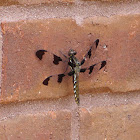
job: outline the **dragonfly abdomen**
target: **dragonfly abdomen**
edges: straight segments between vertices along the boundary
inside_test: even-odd
[[[75,101],[78,105],[80,103],[79,96],[79,79],[78,81],[79,77],[78,74],[75,73],[73,76],[73,85],[74,91]]]

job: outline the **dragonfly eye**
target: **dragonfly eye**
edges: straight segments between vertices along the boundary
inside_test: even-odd
[[[71,49],[70,51],[69,49],[68,55],[71,56],[76,55],[78,53],[76,51]]]
[[[74,55],[78,54],[76,53],[78,52],[74,52]]]

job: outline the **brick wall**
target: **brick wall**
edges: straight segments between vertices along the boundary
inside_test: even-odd
[[[0,82],[1,86],[0,97],[0,140],[51,140],[140,140],[140,135],[139,131],[140,129],[140,68],[140,61],[139,57],[140,51],[140,1],[125,1],[103,0],[105,1],[84,0],[0,0],[0,47],[1,45],[0,54]],[[63,64],[56,66],[52,64],[52,57],[48,55],[42,62],[35,56],[35,52],[39,49],[45,49],[58,55],[62,55],[61,52],[67,55],[69,48],[74,49],[78,52],[77,57],[81,59],[90,46],[96,39],[100,40],[95,56],[88,61],[85,67],[103,60],[107,60],[107,65],[99,71],[97,70],[90,75],[86,74],[80,74],[79,84],[80,82],[80,104],[78,107],[74,100],[72,78],[67,76],[60,85],[54,80],[50,81],[49,86],[44,86],[41,82],[50,75],[63,72],[67,65]]]

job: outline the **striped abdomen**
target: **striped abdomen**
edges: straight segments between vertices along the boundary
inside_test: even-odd
[[[79,74],[78,73],[74,73],[73,78],[73,84],[74,90],[75,102],[79,105],[80,102],[79,97]]]

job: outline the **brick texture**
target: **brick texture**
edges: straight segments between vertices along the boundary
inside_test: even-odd
[[[67,4],[65,5],[73,4],[77,2],[76,0],[1,0],[0,2],[0,6],[4,6],[15,5],[31,5],[46,4]],[[109,2],[133,2],[133,0],[78,0],[78,2],[87,1],[94,1]],[[138,1],[140,0],[135,0],[135,2]]]
[[[98,38],[100,39],[99,47],[96,53],[96,57],[90,61],[87,65],[96,63],[102,60],[107,60],[107,65],[105,69],[100,71],[101,72],[96,72],[91,75],[80,75],[80,92],[81,94],[86,92],[90,93],[103,92],[121,92],[134,91],[139,90],[140,74],[140,69],[139,71],[140,64],[139,53],[140,49],[139,46],[140,42],[139,38],[140,26],[140,18],[137,14],[132,16],[116,16],[109,18],[98,17],[88,18],[84,20],[82,25],[76,24],[75,20],[68,18],[58,19],[38,20],[34,20],[17,22],[5,23],[3,22],[1,26],[3,35],[3,53],[2,88],[1,103],[11,102],[16,101],[22,101],[38,99],[53,98],[57,98],[65,96],[73,93],[72,83],[72,79],[69,77],[65,78],[64,82],[62,84],[58,84],[54,81],[47,87],[42,84],[43,80],[50,75],[63,72],[66,67],[64,64],[60,64],[60,66],[53,66],[51,62],[52,58],[50,57],[45,57],[43,63],[36,58],[35,53],[38,49],[46,49],[56,54],[60,55],[60,51],[67,55],[68,50],[71,48],[75,49],[78,53],[78,58],[84,55],[90,45],[94,41]]]
[[[140,128],[139,116],[140,114],[140,105],[122,105],[120,106],[116,106],[100,107],[92,108],[89,112],[87,109],[83,108],[80,109],[80,121],[81,119],[80,128],[80,140],[101,140],[105,139],[110,140],[134,140],[139,140],[140,136],[139,130]]]
[[[28,5],[43,4],[70,4],[74,3],[74,0],[1,0],[0,3],[1,6],[14,5],[20,5],[18,4],[23,5],[25,5],[23,4]]]
[[[1,0],[0,2],[0,6],[5,6],[17,4],[19,3],[17,1],[5,0]]]
[[[139,0],[74,0],[0,0],[0,90],[0,140],[90,140],[140,140],[140,118],[139,120],[140,112],[140,61],[139,57],[140,47],[140,15]],[[48,53],[41,62],[35,55],[36,51],[40,49],[45,49],[55,54],[64,58],[63,54],[68,55],[69,48],[77,51],[77,58],[81,60],[91,45],[96,39],[100,40],[96,53],[93,57],[82,66],[84,68],[103,60],[107,60],[107,65],[102,70],[94,69],[94,72],[90,75],[86,73],[79,74],[80,92],[80,104],[78,107],[74,100],[72,77],[66,76],[61,84],[57,84],[57,78],[51,79],[48,87],[41,84],[46,77],[64,72],[68,64],[60,62],[60,65],[56,66],[52,63],[53,57]]]
[[[1,121],[0,122],[0,139],[3,140],[9,139],[12,140],[35,140],[52,140],[50,139],[57,140],[64,140],[62,139],[70,140],[71,128],[71,115],[69,112],[63,111],[56,111],[58,112],[53,111],[49,111],[48,113],[43,112],[45,113],[32,114],[28,114],[18,115],[11,118],[6,118],[5,120]]]
[[[133,2],[133,0],[82,0],[85,1],[95,1],[108,2]],[[135,0],[138,1],[140,0]]]

